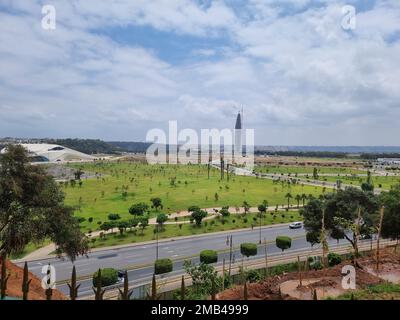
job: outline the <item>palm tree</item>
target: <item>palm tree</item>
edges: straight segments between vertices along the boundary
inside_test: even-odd
[[[287,193],[285,196],[286,199],[287,197],[288,203],[288,210],[290,206],[290,200],[292,197],[291,193]]]
[[[305,204],[305,200],[307,200],[307,198],[308,198],[306,194],[303,193],[301,196],[302,202],[303,204],[303,208]]]
[[[244,213],[247,214],[249,212],[250,208],[250,204],[246,201],[244,201],[242,205],[244,209]]]
[[[299,208],[299,204],[302,198],[301,195],[297,194],[295,197],[296,202],[297,200],[297,208]]]

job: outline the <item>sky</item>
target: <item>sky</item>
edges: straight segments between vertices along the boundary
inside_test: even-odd
[[[169,120],[177,120],[179,129],[233,128],[237,112],[244,108],[244,126],[255,130],[256,145],[400,145],[400,0],[394,0],[151,0],[70,0],[0,0],[0,137],[96,138],[105,140],[144,141],[149,130],[155,128],[166,129]],[[51,4],[56,9],[56,30],[47,30],[42,27],[42,6]],[[342,11],[344,6],[352,6],[356,9],[355,24],[350,28],[347,13]]]

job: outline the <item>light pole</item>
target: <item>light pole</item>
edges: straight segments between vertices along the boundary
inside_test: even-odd
[[[156,260],[158,260],[159,253],[158,242],[159,238],[158,234],[159,224],[157,224],[156,227]]]

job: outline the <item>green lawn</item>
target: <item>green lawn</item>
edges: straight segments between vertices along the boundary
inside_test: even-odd
[[[264,165],[260,165],[255,167],[255,171],[258,172],[263,173],[278,174],[282,173],[287,174],[289,173],[294,174],[298,173],[309,174],[312,176],[314,168],[314,166],[282,166]],[[338,174],[342,175],[347,174],[366,174],[367,171],[364,171],[346,167],[333,167],[317,166],[318,173],[323,174]]]
[[[174,237],[194,235],[222,231],[232,230],[236,229],[256,227],[259,226],[259,219],[257,213],[252,213],[244,216],[243,214],[237,215],[232,215],[224,219],[224,222],[219,216],[211,220],[205,220],[200,227],[193,224],[182,224],[181,227],[176,224],[164,226],[164,230],[159,233],[159,239],[164,239]],[[96,248],[147,241],[155,240],[155,233],[154,235],[155,226],[149,226],[143,232],[139,229],[133,231],[129,231],[122,235],[116,232],[113,234],[107,234],[105,238],[102,239],[98,238],[92,242],[91,247]],[[298,211],[279,212],[268,212],[262,220],[262,225],[268,225],[298,221],[303,220]]]
[[[376,188],[381,188],[386,190],[390,190],[392,186],[399,184],[400,184],[400,176],[373,176],[372,179],[373,183]],[[323,182],[326,178],[326,181],[335,182],[340,179],[344,184],[349,184],[357,186],[359,186],[364,182],[366,182],[366,177],[362,177],[343,176],[339,177],[321,177],[320,181],[321,179]]]
[[[47,240],[40,244],[29,243],[22,252],[11,254],[10,258],[14,260],[19,259],[21,259],[27,255],[51,243],[49,242],[51,241]]]
[[[185,210],[192,205],[196,205],[205,208],[219,207],[227,205],[232,208],[242,205],[243,201],[247,201],[252,206],[257,206],[265,199],[272,205],[281,205],[287,203],[286,194],[291,193],[293,197],[301,193],[317,195],[321,193],[322,188],[310,186],[274,184],[272,180],[233,176],[229,180],[219,181],[219,171],[213,168],[209,181],[207,177],[207,170],[206,166],[190,165],[150,165],[133,162],[99,162],[87,164],[75,164],[70,166],[95,173],[100,173],[105,176],[82,181],[82,186],[68,187],[62,186],[66,196],[66,204],[76,207],[76,216],[83,217],[87,220],[81,224],[84,231],[97,230],[99,225],[106,220],[109,213],[118,213],[124,219],[132,218],[128,211],[131,205],[138,202],[145,202],[150,204],[150,199],[154,197],[161,197],[164,206],[163,212],[168,213]],[[126,187],[127,197],[123,197],[122,187]],[[88,222],[89,217],[93,218],[93,223]],[[214,200],[216,192],[218,196],[218,201]],[[157,212],[153,211],[150,215],[155,216]],[[290,203],[296,204],[293,198]],[[176,181],[173,186],[170,181]]]

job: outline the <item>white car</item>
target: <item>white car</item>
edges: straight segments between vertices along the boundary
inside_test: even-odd
[[[295,223],[291,223],[289,226],[290,229],[298,229],[302,228],[302,222],[294,222]]]

